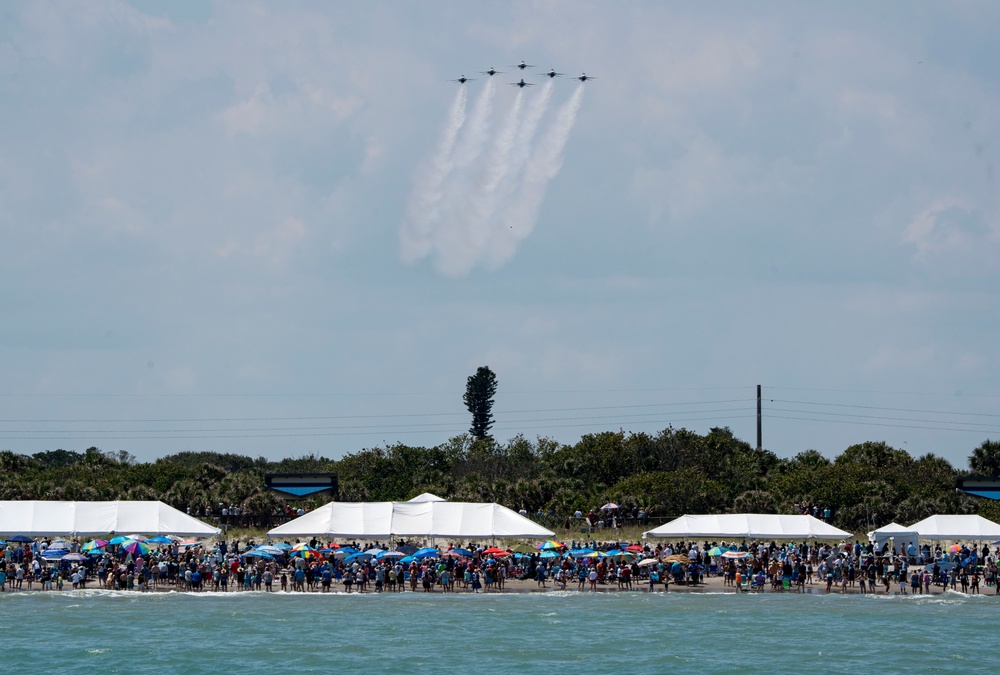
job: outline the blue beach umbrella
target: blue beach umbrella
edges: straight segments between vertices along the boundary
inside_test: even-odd
[[[86,555],[91,556],[102,556],[107,552],[102,549],[98,548],[93,548],[87,551],[86,550]]]
[[[246,558],[254,557],[260,558],[268,560],[273,560],[273,556],[267,552],[256,549],[252,549],[244,554]]]
[[[285,542],[280,542],[274,545],[275,547],[286,551],[292,549],[292,545],[289,544]]]
[[[383,551],[378,554],[374,557],[379,560],[397,558],[402,558],[406,556],[400,551]]]
[[[553,550],[544,550],[538,557],[543,559],[552,558],[559,558],[563,556],[557,551]]]
[[[33,540],[31,538],[24,535],[16,535],[7,540],[7,541],[11,543],[32,543]]]
[[[127,537],[119,535],[110,540],[108,544],[114,545],[118,545],[131,540]]]
[[[170,538],[163,535],[159,535],[157,536],[146,540],[146,543],[165,544],[169,544],[173,542]]]

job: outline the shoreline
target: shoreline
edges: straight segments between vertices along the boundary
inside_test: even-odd
[[[661,583],[650,592],[648,581],[641,580],[632,584],[632,589],[620,588],[615,584],[598,585],[594,590],[589,587],[589,583],[581,587],[576,583],[568,583],[565,589],[547,579],[545,587],[539,587],[534,580],[506,580],[503,591],[491,590],[474,593],[470,590],[456,586],[455,591],[444,591],[437,587],[427,592],[422,589],[401,591],[385,590],[376,593],[373,586],[370,590],[345,592],[341,584],[326,594],[318,589],[314,591],[288,591],[274,590],[273,594],[294,595],[479,595],[541,594],[555,592],[581,594],[633,593],[638,594],[657,593],[756,595],[855,595],[904,597],[909,596],[939,596],[949,592],[968,597],[977,595],[1000,598],[995,587],[983,586],[978,594],[968,593],[931,584],[929,593],[911,593],[908,585],[905,594],[900,593],[898,584],[894,583],[886,594],[884,585],[878,587],[878,591],[862,593],[858,585],[844,589],[836,585],[827,593],[825,582],[806,584],[801,591],[797,588],[771,590],[769,586],[761,590],[751,591],[745,586],[741,593],[733,587],[724,585],[724,577],[707,577],[704,582],[695,586],[671,583],[666,591]],[[8,581],[8,588],[0,595],[0,599],[9,594],[71,594],[83,591],[101,591],[137,595],[174,593],[195,594],[220,594],[224,592],[205,589],[199,591],[191,590],[175,585],[166,585],[141,591],[103,588],[97,584],[89,584],[84,589],[74,589],[68,584],[61,590],[41,590],[39,582],[34,582],[34,588],[11,589]],[[231,588],[225,595],[266,594],[266,591],[253,591],[235,590]]]

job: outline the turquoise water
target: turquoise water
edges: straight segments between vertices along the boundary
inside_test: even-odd
[[[949,593],[930,597],[865,597],[854,595],[576,593],[485,595],[420,593],[348,595],[234,593],[230,594],[81,592],[0,594],[0,670],[79,673],[274,671],[278,669],[389,672],[470,673],[498,667],[515,667],[520,672],[571,673],[660,673],[678,668],[700,674],[790,669],[795,672],[924,672],[986,669],[998,655],[994,634],[1000,598]]]

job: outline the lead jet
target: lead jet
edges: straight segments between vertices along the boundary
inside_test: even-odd
[[[529,64],[527,64],[522,60],[520,63],[511,67],[515,67],[523,71],[527,68],[536,66]]]
[[[463,73],[463,75],[459,78],[455,79],[449,81],[456,82],[462,84],[464,84],[469,81],[473,81],[473,78],[466,78]]]
[[[555,69],[549,69],[551,70],[545,73],[544,74],[550,78],[553,78],[564,75],[564,73],[559,73],[555,71],[553,70]]]
[[[585,74],[587,73],[583,73],[582,75],[574,79],[580,80],[578,81],[585,82],[594,79],[598,79],[594,76],[589,76]]]
[[[525,87],[534,86],[534,84],[525,82],[526,81],[522,78],[519,82],[512,83],[508,83],[512,86],[516,86],[523,89]]]
[[[490,70],[485,71],[481,71],[482,74],[486,74],[492,77],[493,75],[502,73],[502,71],[497,71],[491,66]]]

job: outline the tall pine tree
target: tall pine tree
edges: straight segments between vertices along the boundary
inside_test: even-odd
[[[476,439],[483,439],[487,437],[494,422],[491,412],[497,387],[496,376],[488,366],[478,367],[476,374],[468,378],[466,391],[463,400],[468,410],[472,415],[472,425],[469,431]]]

